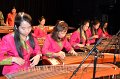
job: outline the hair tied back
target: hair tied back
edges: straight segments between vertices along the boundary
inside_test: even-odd
[[[59,23],[65,22],[63,21],[59,21]]]
[[[23,19],[24,13],[24,12],[20,12],[19,14]]]

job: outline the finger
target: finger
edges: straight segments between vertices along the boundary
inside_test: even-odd
[[[61,54],[62,58],[64,58],[66,56],[63,54]]]
[[[31,62],[30,67],[34,67],[32,63]]]
[[[34,60],[34,56],[32,59],[29,60],[32,61]]]
[[[62,60],[63,58],[64,60],[64,56],[60,56]]]
[[[62,54],[65,58],[65,52],[62,52]]]
[[[76,56],[79,54],[75,53]]]
[[[25,64],[23,63],[25,62],[20,62],[21,65]]]
[[[65,53],[62,53],[63,57],[65,57]]]
[[[64,55],[61,54],[60,57],[62,59],[64,59]]]
[[[77,56],[77,53],[76,52],[72,52],[72,54]]]
[[[64,52],[64,57],[66,57],[65,53]]]
[[[16,63],[20,65],[20,66],[24,64],[21,62]]]
[[[33,61],[30,65],[32,68],[34,66],[34,62]]]

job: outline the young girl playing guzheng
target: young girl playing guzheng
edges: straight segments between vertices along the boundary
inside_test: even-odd
[[[102,35],[100,31],[98,31],[100,26],[100,21],[96,19],[92,22],[91,31],[91,39],[92,39],[94,40],[90,43],[95,43],[101,36],[102,38]]]
[[[108,33],[107,29],[108,25],[108,22],[106,21],[102,23],[101,28],[98,29],[98,34],[99,32],[101,36],[105,38],[111,38],[112,36]]]
[[[79,28],[74,32],[72,34],[70,38],[70,43],[74,48],[75,49],[79,49],[80,47],[84,47],[85,45],[89,46],[90,45],[92,41],[95,41],[91,39],[91,32],[89,28],[89,25],[90,21],[88,20],[84,20]]]
[[[23,12],[19,12],[16,16],[15,18],[14,33],[9,34],[3,37],[2,40],[2,47],[0,47],[0,65],[4,65],[3,71],[3,75],[14,73],[18,71],[23,69],[27,69],[28,67],[32,67],[38,64],[39,61],[42,54],[41,54],[39,45],[38,45],[37,41],[33,36],[31,33],[32,28],[31,24],[32,18],[27,14]],[[32,57],[31,59],[29,58]]]
[[[69,53],[76,55],[77,54],[73,49],[68,41],[66,37],[66,35],[68,28],[68,24],[66,22],[62,21],[58,21],[54,28],[52,33],[47,35],[47,36],[44,43],[42,50],[43,55],[44,55],[48,57],[59,57],[63,59],[64,59],[65,55],[65,51],[64,53],[62,50],[64,47],[68,52]]]
[[[44,38],[44,40],[47,34],[47,28],[44,26],[45,22],[46,21],[44,17],[42,16],[39,20],[40,25],[39,23],[38,27],[35,27],[34,31],[34,35],[38,38]]]

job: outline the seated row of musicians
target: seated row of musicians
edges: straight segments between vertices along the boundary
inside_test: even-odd
[[[32,19],[30,15],[23,12],[19,12],[16,16],[15,19],[14,32],[6,35],[2,38],[2,42],[1,42],[2,47],[0,47],[0,65],[4,65],[2,73],[3,75],[10,74],[17,72],[22,69],[27,69],[29,67],[33,67],[38,64],[39,61],[42,55],[41,50],[39,46],[37,40],[31,32],[32,29],[31,22]],[[53,33],[48,35],[48,40],[45,41],[45,43],[44,48],[47,48],[45,49],[41,49],[45,52],[43,54],[47,56],[48,55],[52,57],[57,56],[62,58],[66,57],[65,56],[64,52],[61,51],[64,46],[68,52],[75,55],[77,54],[72,47],[65,37],[66,34],[68,29],[68,24],[63,21],[61,21],[57,23],[54,29],[54,31]]]
[[[93,44],[97,41],[95,40],[101,38],[99,37],[110,38],[111,36],[107,31],[108,22],[105,22],[101,24],[99,20],[94,20],[92,23],[92,27],[88,27],[90,26],[90,21],[88,20],[86,20],[82,22],[80,27],[74,32],[72,34],[70,37],[70,40],[69,41],[71,45],[75,48],[84,47],[85,45],[90,46],[88,45]],[[44,17],[42,17],[44,16],[40,17],[39,22],[40,23],[34,30],[34,36],[38,38],[45,39],[47,35],[47,30],[44,25],[45,25],[45,21],[46,21]],[[102,26],[100,29],[100,25]]]
[[[98,20],[94,20],[92,23],[92,27],[88,27],[90,26],[90,21],[88,20],[86,20],[84,21],[83,22],[79,28],[74,32],[72,34],[70,38],[70,44],[76,49],[81,47],[88,46],[91,44],[93,44],[97,41],[96,40],[102,37],[106,38],[110,38],[112,36],[110,35],[109,35],[107,31],[105,29],[107,28],[107,21],[101,30],[100,26],[100,21]],[[102,31],[103,28],[104,30]]]
[[[38,44],[37,40],[33,34],[32,36],[31,29],[32,31],[31,21],[32,19],[30,15],[23,12],[19,12],[16,16],[15,18],[14,33],[11,33],[7,35],[2,38],[2,42],[1,43],[2,47],[0,47],[0,65],[4,65],[3,71],[2,74],[4,75],[13,73],[17,72],[22,69],[27,69],[29,67],[33,67],[38,64],[39,61],[42,56],[42,53],[44,56],[51,57],[59,57],[63,59],[64,59],[66,53],[61,50],[64,48],[68,51],[68,53],[74,54],[72,55],[77,55],[77,53],[75,52],[73,47],[75,47],[78,45],[74,43],[72,43],[76,45],[71,45],[68,41],[66,37],[66,35],[68,28],[68,24],[64,21],[58,21],[55,26],[52,33],[47,35],[43,46],[41,50]],[[81,29],[80,30],[82,30],[87,27],[88,29],[89,23],[90,22],[85,22]],[[75,34],[78,34],[78,39],[76,36],[72,39],[77,38],[80,43],[80,32],[79,32]],[[97,38],[99,37],[95,36],[94,36],[90,38],[98,37]],[[86,43],[83,43],[83,47],[85,44]],[[73,40],[71,39],[70,39],[71,42]],[[78,30],[75,32],[79,31],[79,28]],[[74,36],[74,32],[73,35],[71,36]],[[80,47],[82,47],[81,45]]]
[[[107,30],[105,30],[107,28],[107,22],[105,22],[103,27],[104,28],[100,28],[100,21],[98,20],[93,21],[92,26],[93,24],[92,28],[88,27],[90,26],[90,21],[88,20],[84,20],[86,21],[83,21],[80,27],[74,32],[72,34],[70,37],[70,38],[69,42],[74,49],[79,49],[80,47],[89,46],[90,44],[94,44],[96,41],[96,39],[98,39],[102,37],[106,38],[110,38],[112,36],[108,34]],[[44,43],[43,48],[43,50],[45,46],[44,45],[45,45],[49,46],[45,43]],[[45,41],[49,39],[48,35]],[[54,29],[52,34],[54,34],[54,30],[55,31]],[[101,29],[105,29],[103,30]]]

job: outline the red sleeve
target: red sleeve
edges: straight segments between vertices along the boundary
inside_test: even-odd
[[[6,58],[6,57],[9,58],[11,56],[4,56],[7,55],[7,51],[10,51],[10,47],[8,46],[11,46],[7,44],[9,44],[7,40],[8,40],[8,39],[5,35],[2,39],[1,43],[2,47],[0,47],[0,60],[2,60]]]
[[[78,31],[74,31],[76,32],[73,32],[71,36],[69,41],[72,46],[75,45],[75,44],[80,42],[80,33]]]
[[[67,51],[70,51],[72,48],[71,44],[68,42],[67,38],[65,38],[64,43],[65,41],[64,46]]]
[[[44,42],[42,49],[42,54],[44,54],[44,55],[50,51],[48,50],[50,45],[49,36],[47,36]]]
[[[33,54],[34,55],[41,54],[41,50],[38,42],[36,38],[34,38],[35,44],[35,48]]]
[[[101,38],[103,36],[103,32],[101,28],[99,28],[98,31],[98,35],[99,37],[97,38]]]

